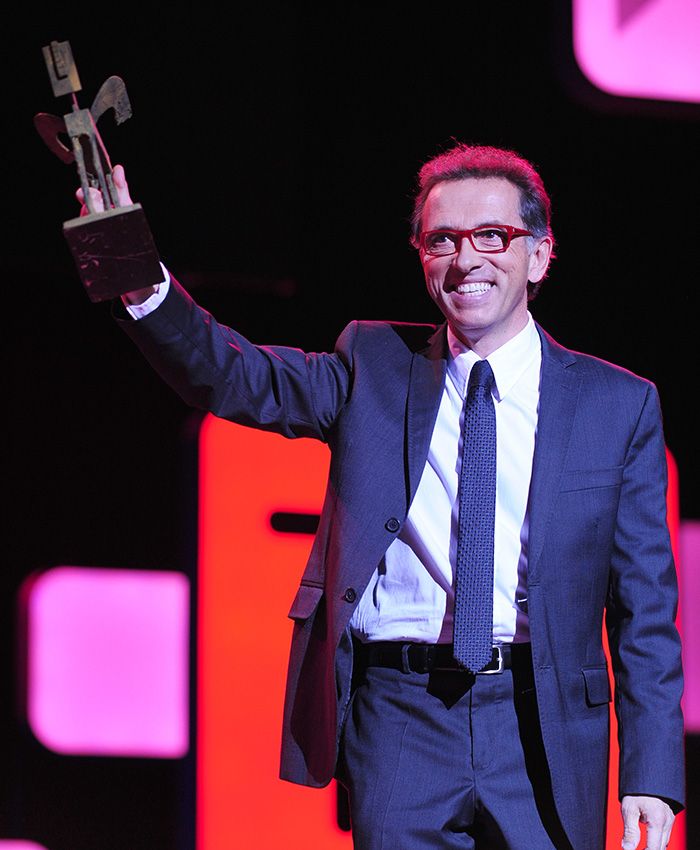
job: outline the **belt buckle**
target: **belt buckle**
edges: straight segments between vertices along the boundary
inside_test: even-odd
[[[402,672],[407,673],[414,672],[422,674],[430,672],[434,658],[434,652],[432,646],[425,644],[418,644],[404,643],[401,647],[401,666]]]
[[[430,673],[433,668],[435,657],[434,646],[427,644],[414,644],[411,646],[414,656],[414,661],[410,662],[407,655],[406,657],[408,666],[408,672],[415,672],[421,674]]]
[[[492,660],[488,663],[493,664],[493,652],[495,651],[497,655],[497,667],[494,669],[486,669],[478,671],[477,675],[489,675],[501,673],[504,668],[504,661],[502,649],[500,645],[494,645],[492,648]]]

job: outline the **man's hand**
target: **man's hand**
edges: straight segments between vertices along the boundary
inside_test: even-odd
[[[129,206],[133,204],[126,179],[124,170],[121,165],[115,165],[112,173],[114,185],[120,206]],[[140,304],[147,300],[155,291],[154,287],[149,287],[122,295],[122,299],[125,304]],[[105,209],[101,192],[95,188],[90,188],[89,191],[92,204],[96,212],[101,212]],[[77,188],[76,197],[81,205],[80,216],[88,215],[89,210],[86,204],[82,188]]]
[[[120,206],[129,206],[133,204],[129,191],[128,185],[126,181],[124,169],[121,165],[116,165],[113,170],[113,180]],[[89,191],[91,200],[96,211],[100,212],[104,210],[104,205],[101,192],[95,188],[90,188]],[[78,188],[76,192],[76,197],[81,205],[80,216],[88,215],[89,210],[85,202],[82,188]]]
[[[660,798],[645,796],[624,796],[621,802],[621,809],[624,827],[622,846],[623,850],[636,850],[640,841],[640,832],[639,823],[645,823],[647,827],[646,844],[646,850],[663,850],[668,845],[675,816],[667,803]]]

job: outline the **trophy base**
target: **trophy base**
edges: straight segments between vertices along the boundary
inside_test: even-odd
[[[90,300],[94,302],[109,300],[128,292],[148,287],[162,282],[163,276],[160,261],[146,218],[140,203],[74,218],[63,223],[63,232],[73,256],[82,283]]]

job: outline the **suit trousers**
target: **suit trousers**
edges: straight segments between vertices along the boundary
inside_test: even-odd
[[[338,778],[348,791],[354,850],[553,850],[572,850],[555,810],[549,772],[542,743],[531,662],[527,660],[497,674],[473,675],[464,671],[405,672],[395,669],[371,666],[355,672],[354,689],[342,734]],[[605,829],[600,825],[601,840]]]

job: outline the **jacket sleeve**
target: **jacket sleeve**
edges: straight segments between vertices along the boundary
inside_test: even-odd
[[[606,620],[615,684],[615,708],[617,716],[620,758],[619,775],[619,795],[642,794],[666,798],[678,811],[684,804],[684,734],[681,710],[682,672],[680,638],[675,624],[678,596],[677,579],[667,522],[666,494],[667,468],[660,407],[656,387],[649,385],[625,461],[612,558],[612,566]]]
[[[115,307],[116,319],[158,373],[188,405],[244,425],[277,432],[287,437],[313,437],[324,441],[345,401],[349,389],[350,379],[348,356],[338,351],[334,353],[306,353],[296,348],[254,345],[239,333],[216,321],[212,315],[198,305],[173,278],[164,302],[147,316],[138,320],[120,317],[119,305]],[[352,331],[346,331],[344,338],[352,337]]]

